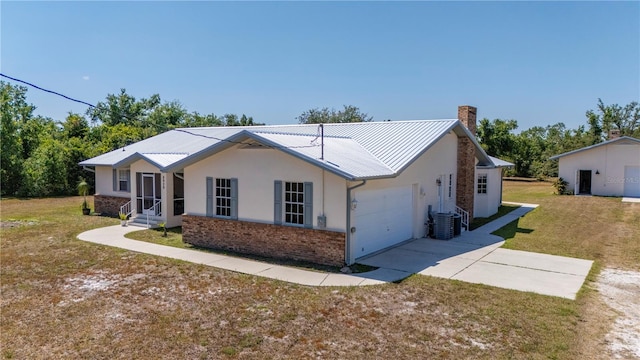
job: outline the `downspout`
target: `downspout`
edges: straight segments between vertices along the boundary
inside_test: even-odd
[[[351,195],[351,191],[366,184],[367,180],[362,180],[362,183],[359,184],[352,187],[347,187],[346,212],[346,233],[345,256],[345,261],[348,266],[351,262],[352,261],[351,256],[352,256],[351,251],[351,200],[352,202]]]

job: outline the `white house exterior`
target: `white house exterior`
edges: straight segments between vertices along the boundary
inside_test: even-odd
[[[550,159],[559,159],[559,176],[568,182],[568,188],[576,195],[621,196],[632,197],[640,197],[640,139],[633,138],[624,136],[612,139],[598,144],[555,156]]]
[[[312,125],[198,128],[177,129],[80,163],[84,166],[94,166],[96,174],[96,211],[100,211],[98,204],[113,211],[123,206],[135,217],[167,222],[167,226],[183,225],[183,241],[196,245],[267,256],[289,258],[334,265],[352,264],[359,258],[410,239],[425,236],[425,225],[429,208],[434,212],[468,212],[470,216],[489,216],[496,212],[501,200],[501,168],[482,149],[475,140],[475,107],[459,107],[459,119]],[[478,194],[477,171],[487,174],[486,193]]]
[[[489,217],[498,212],[498,209],[502,202],[502,184],[503,168],[511,167],[515,164],[493,157],[489,156],[494,166],[476,165],[475,180],[474,217]]]

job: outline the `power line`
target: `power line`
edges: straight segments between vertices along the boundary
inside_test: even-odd
[[[14,81],[22,83],[35,88],[39,90],[54,94],[55,95],[63,97],[63,98],[95,108],[96,106],[87,102],[72,98],[60,93],[51,90],[45,89],[29,82],[22,80],[0,73],[0,76],[7,78]]]
[[[17,82],[22,83],[37,89],[43,91],[59,96],[72,101],[86,105],[93,108],[97,108],[97,106],[81,100],[75,99],[55,91],[49,90],[36,85],[26,81],[19,79],[0,73],[0,76],[4,77]],[[247,145],[252,145],[249,143],[239,142],[226,139],[209,136],[202,134],[197,134],[187,130],[181,129],[174,129],[174,130],[186,133],[195,136],[197,136],[228,143],[234,144]],[[260,145],[266,148],[279,149],[309,148],[313,147],[317,147],[319,145],[314,145],[314,141],[318,138],[317,137],[311,141],[311,145],[301,146],[282,146]],[[123,117],[133,121],[134,120],[123,114],[119,115]],[[164,124],[165,129],[168,127]],[[153,124],[157,127],[159,125]]]

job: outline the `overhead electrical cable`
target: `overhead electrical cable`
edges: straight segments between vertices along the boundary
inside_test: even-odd
[[[45,89],[32,83],[6,75],[0,72],[0,76],[32,87],[36,89],[62,97],[68,100],[86,105],[92,108],[97,108],[97,106],[81,100],[75,99],[55,91]],[[195,133],[184,128],[174,129],[172,130],[183,132],[195,136],[207,138],[217,141],[243,145],[253,145],[250,143],[241,142],[200,134]],[[281,146],[265,145],[261,144],[264,148],[281,149],[308,148],[320,146],[312,143],[318,138],[316,137],[311,143],[311,145],[291,146]],[[134,121],[134,120],[123,114],[118,114],[122,117]],[[159,125],[153,124],[157,127]]]

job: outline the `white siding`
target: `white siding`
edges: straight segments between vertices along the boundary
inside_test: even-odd
[[[502,189],[501,185],[502,179],[502,168],[491,168],[487,169],[483,168],[476,168],[474,184],[474,217],[489,217],[497,212],[501,202],[501,193]],[[478,174],[487,174],[487,194],[478,194]]]
[[[95,166],[95,194],[98,195],[112,196],[116,197],[131,198],[131,192],[121,191],[113,191],[113,177],[112,172],[113,168],[110,166]],[[133,171],[132,173],[132,182],[133,180]],[[132,189],[136,188],[130,187]]]
[[[455,212],[455,195],[456,189],[455,181],[457,173],[457,135],[449,133],[436,143],[425,153],[415,161],[396,178],[374,180],[370,180],[363,186],[354,190],[352,195],[357,199],[359,192],[378,189],[405,187],[416,185],[418,191],[415,195],[415,209],[413,229],[414,237],[423,237],[425,233],[424,223],[426,222],[428,205],[432,205],[432,211],[438,211],[439,203],[438,187],[436,180],[442,176],[443,212]],[[453,174],[454,183],[451,198],[448,197],[448,174]],[[357,226],[354,220],[350,226]]]
[[[221,178],[238,178],[238,219],[248,221],[274,223],[274,181],[313,182],[313,226],[317,229],[317,216],[325,213],[327,230],[346,231],[346,184],[345,180],[295,157],[274,149],[242,149],[235,146],[205,159],[184,169],[185,185],[185,214],[206,216],[206,201],[203,195],[205,191],[206,177]]]
[[[624,191],[625,177],[625,166],[640,166],[640,144],[619,144],[613,143],[562,157],[559,160],[559,176],[569,183],[568,189],[573,190],[577,193],[576,182],[576,173],[580,170],[592,170],[591,191],[592,195],[609,196],[622,196]]]

